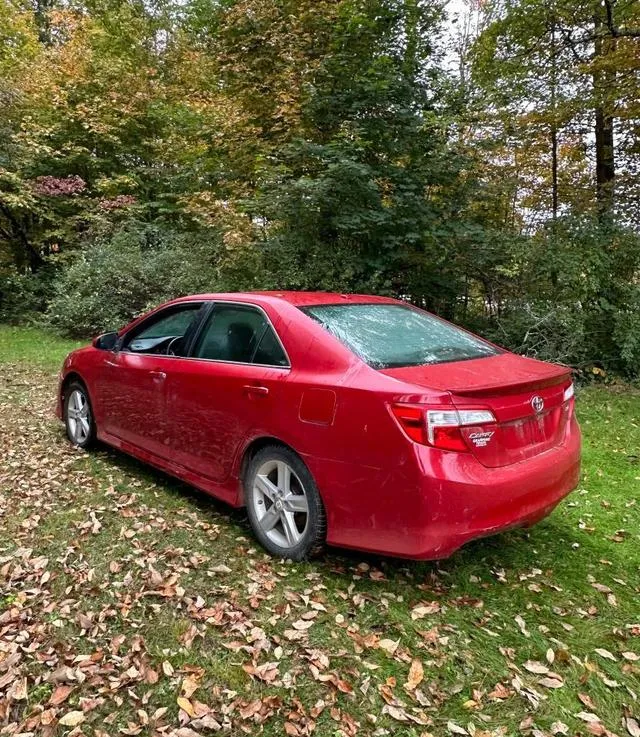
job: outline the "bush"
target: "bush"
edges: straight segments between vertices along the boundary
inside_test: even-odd
[[[47,265],[35,273],[19,273],[14,269],[10,269],[5,273],[0,275],[0,322],[25,324],[42,320],[42,315],[54,293],[54,282],[56,270],[53,266]]]
[[[85,337],[111,329],[119,328],[136,316],[159,303],[185,294],[216,291],[224,288],[222,274],[223,246],[220,234],[211,229],[185,233],[150,224],[133,221],[123,224],[115,232],[98,237],[63,274],[57,283],[47,314],[48,321],[64,333],[76,337]]]

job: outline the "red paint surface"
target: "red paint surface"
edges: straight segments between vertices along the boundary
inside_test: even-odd
[[[65,379],[77,375],[88,387],[100,439],[237,507],[243,504],[241,477],[244,456],[251,443],[268,437],[291,446],[305,461],[316,481],[328,513],[328,543],[415,558],[446,557],[467,541],[519,525],[533,524],[551,511],[579,482],[580,436],[571,401],[562,400],[571,375],[563,368],[506,353],[493,357],[453,363],[379,371],[370,368],[296,306],[348,302],[396,302],[388,298],[317,293],[262,293],[202,295],[174,301],[238,301],[259,306],[268,314],[290,358],[291,368],[276,368],[175,357],[106,352],[91,346],[70,353],[62,369],[58,413]],[[491,408],[496,418],[490,443],[476,447],[471,433],[488,431],[487,426],[463,429],[467,452],[444,451],[410,440],[391,413],[389,405],[400,402],[438,408]],[[530,404],[534,394],[544,397],[545,411],[537,415]]]

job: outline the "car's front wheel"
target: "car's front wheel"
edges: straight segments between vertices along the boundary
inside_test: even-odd
[[[95,439],[95,425],[88,393],[84,385],[78,382],[73,382],[65,389],[64,400],[64,421],[68,438],[75,445],[84,449],[90,446]]]
[[[325,510],[316,485],[310,472],[300,458],[288,447],[273,445],[261,449],[251,460],[244,476],[244,492],[249,521],[256,536],[265,549],[273,555],[294,560],[302,560],[319,553],[323,548],[326,530]]]

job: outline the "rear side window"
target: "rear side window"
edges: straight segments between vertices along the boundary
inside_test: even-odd
[[[338,305],[321,305],[304,308],[303,311],[318,322],[372,367],[379,369],[433,364],[481,358],[498,354],[501,350],[478,338],[425,312],[400,305],[384,304],[342,304]]]
[[[273,329],[262,312],[252,307],[240,305],[216,305],[197,341],[193,353],[194,357],[204,359],[278,366],[288,366],[287,357]]]

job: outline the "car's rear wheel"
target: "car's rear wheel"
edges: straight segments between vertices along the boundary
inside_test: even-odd
[[[64,392],[64,421],[68,438],[75,445],[82,448],[88,448],[95,440],[95,424],[88,394],[85,386],[79,382],[71,382]]]
[[[292,451],[284,446],[272,445],[259,450],[249,463],[244,478],[244,492],[249,521],[256,536],[265,549],[273,555],[294,560],[302,560],[320,553],[324,545],[326,529],[325,511],[317,487],[311,474],[300,458]]]

